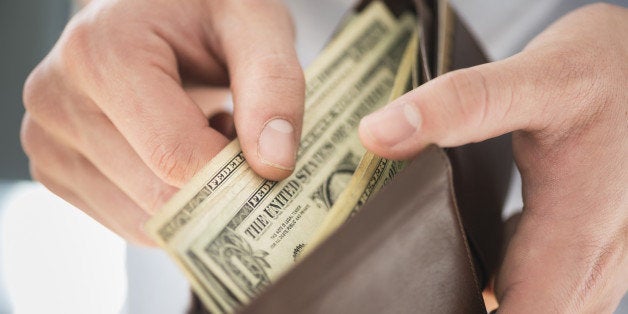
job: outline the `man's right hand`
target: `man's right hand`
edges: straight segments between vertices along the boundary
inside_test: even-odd
[[[148,218],[174,193],[227,144],[234,123],[244,154],[255,172],[269,179],[282,179],[292,172],[302,122],[304,95],[304,77],[295,53],[293,26],[287,10],[279,0],[241,1],[200,0],[196,1],[94,1],[71,20],[54,48],[29,76],[24,89],[24,103],[27,110],[22,127],[22,144],[31,162],[31,175],[53,191],[126,239],[137,243],[152,244],[141,228]],[[232,89],[234,105],[233,124],[224,105],[228,86]]]

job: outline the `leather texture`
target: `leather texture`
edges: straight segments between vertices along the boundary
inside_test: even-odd
[[[511,135],[507,134],[487,141],[446,149],[453,169],[453,179],[455,192],[463,222],[476,261],[482,286],[486,285],[500,263],[504,236],[504,226],[501,215],[506,199],[510,180],[514,165],[511,146]],[[462,20],[455,18],[453,23],[450,71],[465,68],[488,62],[485,54]]]
[[[442,149],[432,146],[419,155],[410,165],[366,204],[357,215],[330,238],[250,305],[243,313],[486,313],[459,216],[453,191],[451,169],[447,156]]]

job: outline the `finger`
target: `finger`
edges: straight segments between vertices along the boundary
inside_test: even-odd
[[[128,91],[126,100],[122,99],[113,99],[119,106],[102,106],[116,127],[125,137],[140,157],[161,179],[170,184],[180,187],[186,182],[203,166],[211,160],[228,142],[226,138],[217,131],[210,127],[206,117],[176,82],[170,79],[161,72],[151,74],[147,73],[147,77],[155,78],[154,85],[149,87],[136,87],[134,91]],[[122,116],[126,113],[135,117],[132,119]],[[105,103],[103,98],[101,104]]]
[[[91,40],[90,36],[93,25],[88,24],[82,28],[76,28],[62,38],[61,60],[72,60],[72,65],[68,65],[68,74],[82,79],[76,82],[78,90],[83,90],[111,121],[115,127],[125,138],[144,163],[161,179],[170,185],[181,186],[190,178],[228,143],[227,139],[214,129],[210,128],[205,115],[182,88],[176,54],[171,45],[161,36],[155,36],[152,28],[142,28],[134,32],[121,32],[115,36],[111,36],[111,41],[102,46]],[[142,46],[131,54],[119,47],[137,47],[140,42]],[[106,29],[114,32],[117,26]],[[98,63],[90,62],[90,60],[102,60]]]
[[[50,189],[54,193],[69,201],[95,219],[127,240],[146,245],[154,245],[143,230],[143,226],[150,216],[136,204],[101,173],[88,161],[77,153],[65,148],[48,146],[44,147],[27,145],[25,149],[30,157],[33,178],[39,181]]]
[[[404,95],[379,111],[364,118],[359,127],[360,137],[363,143],[368,149],[381,156],[396,159],[409,158],[431,143],[446,147],[456,146],[472,142],[477,142],[516,130],[542,129],[546,123],[541,113],[553,97],[544,91],[550,87],[556,87],[554,82],[543,77],[542,65],[537,62],[530,62],[530,56],[526,53],[505,60],[456,71],[443,75]]]
[[[142,1],[118,2],[101,3],[99,8],[94,9],[96,15],[100,15],[101,19],[97,29],[93,30],[101,36],[99,42],[104,48],[113,46],[123,59],[133,58],[140,51],[151,51],[169,59],[168,63],[177,62],[175,67],[170,66],[163,68],[174,77],[178,75],[184,84],[206,84],[214,86],[228,86],[229,80],[223,60],[217,58],[214,49],[208,41],[207,33],[212,33],[204,24],[207,20],[211,20],[213,12],[204,7],[205,2],[210,1],[180,3],[174,2],[163,2],[158,4]],[[143,61],[149,63],[155,59],[149,58]],[[167,49],[163,46],[163,42],[167,43]],[[87,14],[88,23],[92,22]],[[117,66],[125,65],[121,63]]]
[[[178,189],[167,184],[155,175],[140,158],[130,145],[105,116],[101,114],[87,113],[81,114],[81,119],[73,120],[74,128],[82,130],[78,138],[64,126],[56,125],[56,120],[49,120],[47,125],[50,131],[44,130],[39,123],[32,120],[31,115],[27,113],[24,118],[22,136],[26,146],[45,156],[49,154],[58,154],[58,150],[73,150],[83,155],[104,175],[117,186],[147,213],[154,214]],[[90,105],[82,104],[83,108]]]
[[[304,77],[294,49],[294,37],[292,23],[287,10],[280,1],[216,1],[213,8],[216,12],[213,24],[217,32],[218,44],[225,59],[229,71],[234,103],[234,120],[242,148],[248,162],[256,172],[267,178],[276,180],[284,178],[294,169],[297,145],[300,137],[304,102]]]
[[[143,218],[136,221],[126,221],[122,223],[116,220],[112,216],[102,215],[103,210],[96,210],[69,188],[59,183],[44,171],[34,167],[31,170],[31,174],[34,179],[42,184],[53,193],[65,200],[72,205],[78,208],[89,216],[121,237],[137,245],[148,246],[156,246],[156,244],[144,233],[142,229],[135,231],[137,227],[134,223],[142,224]],[[109,203],[113,206],[118,205],[119,202],[114,201]]]

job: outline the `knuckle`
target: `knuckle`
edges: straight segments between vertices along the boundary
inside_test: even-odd
[[[160,137],[154,141],[156,142],[150,156],[149,161],[153,170],[159,178],[172,185],[179,186],[187,181],[189,177],[191,169],[196,169],[198,165],[195,156],[195,152],[192,148],[181,143],[176,140]]]
[[[543,111],[561,118],[545,122],[544,125],[556,124],[560,121],[570,121],[574,119],[578,120],[589,115],[585,113],[592,109],[589,105],[599,102],[613,93],[607,93],[607,89],[616,83],[609,81],[608,75],[613,73],[613,68],[601,75],[598,71],[592,71],[582,64],[599,64],[592,53],[581,52],[582,47],[566,45],[561,47],[549,48],[546,53],[547,60],[562,60],[558,62],[547,62],[541,71],[543,79],[537,83],[538,94],[543,95],[546,101],[542,102]],[[547,89],[548,82],[554,83],[554,88]],[[564,111],[566,103],[570,104],[568,110]]]
[[[286,83],[293,88],[300,90],[304,90],[305,86],[305,81],[303,72],[299,64],[294,60],[294,56],[286,54],[277,53],[268,55],[257,60],[252,68],[254,77],[261,82],[267,82],[272,84],[277,87],[284,87]]]
[[[54,128],[70,129],[74,125],[72,117],[69,112],[73,110],[75,96],[73,91],[67,88],[63,83],[59,82],[59,77],[55,74],[51,73],[47,64],[39,66],[31,72],[25,82],[22,93],[22,102],[26,112],[30,120],[37,121],[39,125]]]
[[[563,84],[565,88],[574,83],[586,80],[593,76],[591,69],[581,65],[590,63],[591,53],[582,50],[583,47],[570,43],[553,47],[547,47],[543,56],[548,61],[543,63],[544,70],[543,72],[548,78],[557,82],[557,84]]]
[[[32,157],[36,152],[37,146],[35,143],[37,142],[36,137],[38,137],[37,131],[32,125],[33,122],[27,114],[23,119],[20,131],[20,139],[22,147],[24,151],[27,156]]]
[[[43,100],[46,89],[45,85],[46,75],[43,70],[41,66],[38,66],[30,73],[26,80],[24,84],[22,95],[22,99],[24,108],[29,112],[34,113],[39,113],[42,108],[40,108],[48,102]]]
[[[453,104],[454,108],[450,108],[452,112],[459,120],[464,125],[470,127],[479,127],[486,121],[489,110],[491,93],[489,88],[488,82],[483,73],[475,68],[470,68],[462,70],[451,72],[445,75],[444,81],[448,91],[451,92],[455,100],[450,106]]]
[[[94,34],[94,30],[91,24],[80,20],[72,20],[62,36],[58,47],[58,51],[56,55],[58,63],[65,73],[71,77],[84,77],[88,74],[93,73],[94,65],[98,63],[93,61],[91,46],[91,38]]]

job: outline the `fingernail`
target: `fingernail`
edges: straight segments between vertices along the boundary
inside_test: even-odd
[[[267,122],[258,140],[258,154],[262,163],[277,168],[284,170],[294,170],[296,151],[296,143],[294,133],[294,128],[292,124],[284,119],[277,118]]]
[[[365,131],[376,141],[380,144],[391,147],[402,142],[410,137],[420,128],[421,122],[421,117],[419,112],[412,104],[406,103],[400,104],[392,104],[363,118],[361,122],[360,128]]]

